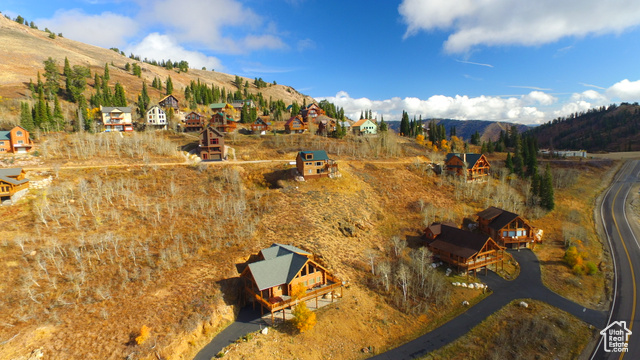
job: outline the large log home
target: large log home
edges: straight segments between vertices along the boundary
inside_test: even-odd
[[[285,123],[284,127],[287,134],[294,133],[303,133],[306,129],[307,131],[307,125],[299,114],[296,116],[292,117]]]
[[[535,234],[535,229],[517,214],[492,206],[478,213],[478,217],[477,221],[479,230],[495,239],[501,245],[510,248],[533,247],[535,243],[541,242],[541,238]]]
[[[271,123],[269,120],[269,116],[260,116],[258,117],[257,117],[256,121],[250,125],[251,131],[254,134],[260,134],[265,131],[270,131],[271,129]]]
[[[199,154],[202,160],[211,160],[220,161],[225,159],[226,155],[224,141],[224,135],[210,124],[200,134]]]
[[[159,101],[159,105],[164,108],[172,108],[177,111],[179,110],[179,102],[177,98],[173,95],[168,95],[164,97],[164,98]]]
[[[226,133],[230,133],[236,130],[237,127],[236,120],[232,117],[225,113],[219,112],[213,114],[210,120],[210,125],[215,127],[219,132]]]
[[[467,275],[472,271],[475,277],[477,270],[485,267],[485,274],[489,265],[500,263],[503,267],[504,248],[496,243],[492,238],[487,235],[480,234],[460,229],[450,224],[434,223],[425,229],[425,236],[428,249],[437,257],[441,260],[451,265],[456,267],[457,271],[464,271]]]
[[[206,118],[202,115],[196,112],[191,112],[185,116],[184,124],[184,132],[191,132],[202,131],[204,127]]]
[[[5,168],[0,170],[0,204],[5,202],[12,203],[18,200],[23,195],[26,193],[29,187],[29,179],[25,179],[25,171],[21,168]]]
[[[322,150],[317,151],[300,151],[296,158],[296,165],[298,172],[305,180],[314,178],[325,177],[332,177],[333,175],[338,173],[338,164],[333,160],[328,158],[326,151]]]
[[[490,165],[484,154],[466,153],[450,153],[446,155],[445,164],[445,168],[448,173],[462,176],[465,168],[467,173],[466,176],[468,181],[486,181],[489,175]]]
[[[30,151],[33,147],[33,143],[31,139],[28,131],[22,127],[17,126],[12,129],[8,131],[0,131],[0,153],[26,153]]]
[[[311,253],[290,245],[272,244],[269,248],[263,249],[255,256],[256,260],[249,263],[241,273],[245,291],[249,300],[260,305],[262,314],[265,309],[271,312],[272,323],[274,319],[274,313],[281,311],[284,319],[286,309],[295,306],[296,302],[290,298],[294,287],[303,284],[307,289],[306,294],[297,301],[305,301],[316,298],[316,304],[318,297],[322,296],[342,287],[342,282],[316,261]]]

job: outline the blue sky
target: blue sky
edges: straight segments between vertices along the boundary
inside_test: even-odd
[[[386,120],[398,119],[403,109],[424,118],[436,117],[462,119],[501,120],[529,124],[541,123],[574,112],[612,103],[640,101],[640,3],[636,0],[413,0],[393,1],[275,0],[80,0],[47,1],[2,0],[0,11],[13,17],[19,15],[72,39],[105,47],[117,47],[126,52],[157,59],[187,60],[192,67],[211,69],[291,86],[317,99],[327,99],[343,107],[348,115],[358,117],[361,109],[372,109],[375,115],[383,114]]]

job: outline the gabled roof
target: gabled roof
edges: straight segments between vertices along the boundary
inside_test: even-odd
[[[10,137],[10,131],[0,131],[0,140],[11,140]]]
[[[216,136],[220,137],[224,137],[224,135],[214,127],[211,125],[210,125],[206,127],[198,134],[200,134],[204,133],[208,129],[216,134]]]
[[[439,224],[439,234],[437,235],[435,239],[427,241],[429,247],[437,249],[467,259],[472,257],[483,249],[487,242],[491,241],[490,236],[466,231],[450,225],[444,224]],[[438,225],[438,224],[433,224],[430,226]]]
[[[495,230],[499,230],[520,216],[516,214],[493,206],[477,214],[478,217],[483,219],[490,220],[489,227]]]
[[[166,113],[165,112],[159,105],[155,104],[156,105],[152,105],[147,111],[147,113],[148,113],[155,108],[156,108],[162,112],[162,113]]]
[[[25,183],[30,181],[27,179],[18,180],[12,177],[16,177],[21,174],[22,170],[22,168],[3,168],[5,169],[0,169],[0,180],[4,181],[13,185],[19,185]]]
[[[285,126],[288,125],[290,125],[296,120],[300,122],[302,124],[305,122],[296,116],[294,116],[290,118],[285,124]]]
[[[452,158],[455,156],[461,159],[466,158],[466,163],[469,168],[474,167],[477,162],[483,155],[484,154],[470,153],[448,153],[445,159],[445,162],[447,162]]]
[[[275,243],[268,248],[261,250],[261,254],[262,254],[265,260],[271,259],[280,256],[292,253],[295,253],[307,256],[309,256],[312,254],[303,250],[291,245],[287,245]]]
[[[329,160],[328,156],[325,150],[320,150],[318,151],[301,151],[298,153],[302,156],[300,157],[304,160],[307,160],[306,155],[308,154],[312,154],[312,159],[310,160]]]
[[[248,267],[254,279],[259,290],[262,290],[276,286],[290,283],[296,275],[308,261],[311,254],[291,245],[273,244],[271,247],[261,250],[261,254],[266,259],[249,264]]]
[[[360,119],[360,120],[353,124],[352,127],[362,126],[364,124],[368,121],[372,123],[372,124],[378,126],[374,122],[369,119]]]
[[[166,96],[159,101],[159,103],[163,102],[164,101],[168,98],[171,97],[175,99],[177,101],[179,100],[174,96],[171,94],[170,94]]]
[[[116,112],[131,113],[131,107],[101,107],[101,112],[106,113]]]

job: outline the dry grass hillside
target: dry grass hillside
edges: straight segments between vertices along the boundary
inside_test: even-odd
[[[133,60],[114,51],[74,41],[63,37],[49,38],[48,33],[19,24],[0,15],[0,41],[2,48],[0,55],[0,97],[12,99],[24,99],[31,96],[28,86],[30,79],[36,82],[37,72],[43,73],[43,62],[50,57],[57,60],[61,73],[65,57],[69,59],[71,66],[78,65],[88,66],[92,72],[103,73],[105,63],[115,65],[110,68],[111,84],[119,82],[124,86],[129,102],[135,102],[141,90],[143,79],[147,82],[152,104],[163,97],[164,93],[150,87],[152,81],[156,76],[163,81],[171,75],[176,95],[183,100],[183,88],[191,82],[200,79],[201,82],[234,91],[236,87],[232,83],[236,76],[209,70],[190,69],[187,73],[180,73],[176,70],[169,70],[156,66]],[[265,98],[282,99],[287,105],[295,101],[302,105],[305,96],[288,86],[268,84],[266,88],[258,89],[254,86],[250,86],[249,93],[261,92]],[[126,63],[138,63],[142,69],[142,79],[136,77],[124,70]],[[17,112],[0,114],[6,118],[10,117],[16,119],[20,108]],[[92,90],[90,86],[85,94],[87,99]],[[254,79],[242,78],[252,84]],[[307,102],[312,99],[306,96]],[[89,80],[89,86],[93,81]]]
[[[129,356],[135,359],[189,359],[232,318],[237,308],[236,265],[272,242],[290,243],[320,255],[324,263],[349,284],[342,301],[318,312],[319,324],[308,333],[298,334],[289,326],[280,327],[267,336],[234,345],[227,356],[232,359],[255,356],[357,359],[367,357],[363,347],[378,352],[412,338],[463,309],[462,300],[476,301],[482,296],[479,291],[452,287],[442,271],[426,266],[425,288],[421,284],[421,230],[426,222],[450,220],[459,223],[489,205],[510,207],[522,200],[522,184],[514,179],[498,177],[485,184],[464,184],[452,178],[434,175],[425,165],[429,158],[439,157],[409,140],[391,137],[365,140],[349,137],[340,141],[310,135],[229,137],[229,142],[246,161],[261,157],[290,161],[299,149],[326,149],[339,164],[342,177],[297,183],[289,177],[291,166],[284,162],[250,163],[243,161],[189,166],[172,150],[193,140],[189,137],[155,133],[138,134],[52,135],[39,139],[40,156],[2,157],[3,166],[31,166],[28,176],[35,181],[51,176],[53,184],[44,190],[34,190],[16,206],[1,207],[0,275],[5,281],[0,284],[0,359],[25,359],[33,349],[42,349],[47,359],[119,359]],[[559,248],[562,222],[549,221],[560,213],[543,213],[517,208],[545,228],[546,250]],[[387,285],[380,272],[384,263],[392,280],[403,265],[412,275],[406,299],[395,279]],[[589,207],[580,187],[569,184],[561,200],[583,210]],[[572,275],[569,269],[559,265],[561,253],[542,251],[555,273],[589,283],[591,278]],[[151,329],[149,339],[141,344],[134,343],[144,324]],[[589,166],[589,173],[595,180],[607,171],[607,166]],[[69,148],[94,147],[94,151],[66,151],[47,142],[65,144]],[[563,321],[565,314],[549,313],[548,324]],[[599,302],[600,295],[591,298],[575,297],[587,304]],[[122,148],[119,153],[102,151],[117,144]],[[501,173],[498,158],[493,158],[497,175]],[[572,326],[584,329],[587,325],[571,320]],[[323,351],[308,351],[310,342]],[[377,273],[371,271],[372,260]]]

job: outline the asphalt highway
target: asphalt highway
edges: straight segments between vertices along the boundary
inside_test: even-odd
[[[592,355],[591,359],[619,359],[640,359],[640,321],[636,313],[640,287],[638,283],[640,275],[640,246],[638,238],[630,225],[625,208],[625,204],[631,194],[631,189],[639,182],[640,161],[626,161],[603,198],[600,210],[601,219],[605,229],[607,240],[611,250],[615,271],[615,277],[613,293],[613,303],[609,318],[607,327],[622,332],[622,340],[623,345],[627,335],[627,329],[631,332],[626,343],[626,350],[621,351],[620,343],[608,336],[601,336],[597,347]]]

